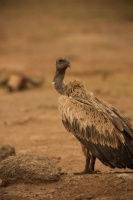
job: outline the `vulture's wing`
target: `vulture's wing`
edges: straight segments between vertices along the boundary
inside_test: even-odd
[[[64,125],[67,130],[72,132],[75,136],[83,145],[106,165],[114,168],[115,167],[123,168],[127,167],[129,168],[133,168],[133,131],[132,127],[129,122],[122,117],[119,113],[108,104],[97,99],[90,95],[89,98],[85,99],[78,97],[71,97],[63,96],[59,97],[59,110],[62,116],[62,120]]]

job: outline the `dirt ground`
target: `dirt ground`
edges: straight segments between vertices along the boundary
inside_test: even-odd
[[[76,200],[89,199],[100,200],[133,199],[133,174],[128,170],[111,169],[103,165],[97,160],[96,165],[96,169],[101,171],[101,174],[94,174],[79,176],[74,176],[72,172],[83,170],[84,166],[84,157],[79,143],[72,134],[67,132],[63,126],[60,117],[57,106],[58,95],[51,82],[55,72],[55,59],[61,56],[67,57],[71,62],[72,68],[67,71],[67,82],[74,77],[85,82],[86,88],[99,98],[107,101],[119,110],[133,124],[133,25],[133,15],[132,11],[133,5],[131,1],[85,1],[68,1],[64,2],[60,0],[54,1],[29,1],[31,0],[18,1],[12,0],[8,1],[0,0],[0,68],[5,68],[8,70],[14,70],[23,71],[29,74],[35,74],[44,70],[46,81],[41,87],[14,93],[8,93],[5,88],[0,88],[0,146],[8,144],[14,147],[17,153],[47,156],[57,163],[69,175],[64,175],[58,182],[34,185],[35,184],[13,184],[4,188],[0,187],[0,200],[42,200],[46,199],[65,200],[69,199]]]

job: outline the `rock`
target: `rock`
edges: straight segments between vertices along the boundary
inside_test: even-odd
[[[37,156],[20,154],[16,156],[11,156],[4,160],[0,162],[0,179],[2,179],[2,186],[5,186],[12,183],[17,182],[32,183],[36,184],[44,182],[58,181],[60,178],[60,176],[61,168],[56,165],[50,158],[46,157]]]
[[[5,145],[1,147],[0,150],[0,162],[10,156],[15,156],[16,155],[15,150],[14,148],[8,145]]]
[[[81,194],[77,196],[74,200],[82,200],[83,198],[83,194]]]

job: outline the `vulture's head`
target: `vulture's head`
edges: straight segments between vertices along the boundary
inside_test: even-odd
[[[69,67],[70,67],[70,62],[65,58],[58,58],[56,61],[56,69],[60,71],[64,71],[65,70]]]

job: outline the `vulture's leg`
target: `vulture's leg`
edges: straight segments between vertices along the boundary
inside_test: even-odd
[[[92,157],[89,156],[87,157],[86,158],[85,167],[83,171],[79,172],[74,172],[75,176],[76,175],[88,174],[91,173],[89,168],[90,162],[90,158]]]
[[[92,170],[90,172],[90,168],[91,156],[92,156],[86,148],[85,150],[83,146],[82,145],[82,149],[84,152],[86,160],[85,161],[85,167],[83,171],[79,172],[75,172],[72,174],[78,175],[89,174],[93,173]],[[95,164],[95,163],[94,159],[93,162],[91,164],[92,168],[94,168],[93,164]],[[63,175],[68,173],[62,172],[61,174]]]
[[[90,157],[90,163],[89,168],[90,172],[92,172],[93,174],[94,170],[94,169],[96,158],[93,154],[90,155],[91,159]]]
[[[90,153],[91,154],[90,157],[91,155],[89,168],[89,173],[102,173],[98,170],[94,170],[95,166],[96,157],[92,154]]]
[[[87,174],[92,173],[90,170],[90,165],[94,165],[89,163],[91,163],[91,156],[92,156],[88,150],[81,144],[82,150],[84,154],[86,159],[85,162],[85,167],[83,171],[79,172],[76,172],[73,174],[78,175]]]
[[[82,174],[87,174],[91,173],[90,167],[91,163],[91,155],[89,151],[87,149],[87,153],[85,163],[85,167],[83,172],[85,172]]]
[[[81,144],[82,148],[82,149],[86,159],[85,162],[85,166],[84,171],[80,172],[76,172],[73,174],[78,175],[87,174],[100,173],[100,171],[94,171],[95,164],[96,158],[92,153],[90,153],[88,149],[87,149],[82,145]]]
[[[94,171],[94,169],[96,158],[91,152],[90,153],[88,149],[86,149],[81,143],[83,154],[84,152],[85,158],[85,167],[83,171],[79,172],[75,172],[72,174],[76,175],[91,174],[96,173],[100,173],[100,171]],[[62,172],[61,174],[63,175],[68,173]]]

